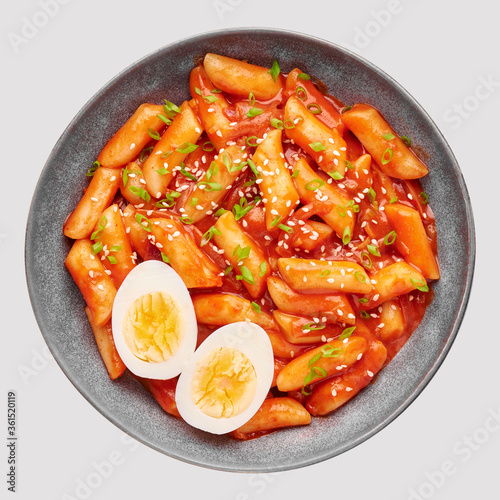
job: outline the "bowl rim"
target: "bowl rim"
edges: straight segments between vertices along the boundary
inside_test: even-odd
[[[29,297],[38,327],[57,364],[72,384],[95,409],[123,432],[158,452],[186,463],[214,470],[245,473],[278,472],[300,468],[315,464],[337,456],[359,445],[382,430],[406,410],[432,379],[448,354],[455,340],[465,315],[472,288],[476,255],[476,240],[475,227],[471,201],[463,175],[455,156],[446,139],[434,121],[413,96],[392,77],[373,63],[356,53],[334,42],[312,35],[286,29],[269,27],[233,27],[224,29],[213,30],[182,38],[161,47],[134,61],[112,78],[94,93],[82,107],[66,127],[50,152],[42,169],[34,190],[28,213],[25,237],[25,273]],[[257,34],[268,35],[286,35],[307,43],[320,44],[358,61],[379,76],[407,98],[422,114],[427,120],[452,161],[457,181],[462,191],[467,220],[468,256],[467,271],[463,294],[456,313],[450,333],[438,356],[426,374],[394,411],[377,424],[353,440],[336,449],[291,465],[275,465],[257,468],[242,468],[218,465],[187,458],[176,453],[168,452],[144,437],[140,437],[125,428],[108,409],[101,406],[70,376],[71,371],[65,360],[58,356],[58,348],[46,333],[51,328],[46,325],[39,305],[34,294],[32,282],[36,279],[32,270],[30,249],[33,244],[33,211],[40,197],[40,187],[47,173],[51,159],[63,146],[73,127],[87,111],[98,97],[103,94],[117,82],[139,65],[143,64],[164,52],[198,40],[207,40],[215,36],[228,35],[240,36]]]

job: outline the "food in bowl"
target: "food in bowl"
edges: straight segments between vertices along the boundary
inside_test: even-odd
[[[376,374],[391,360],[419,324],[432,297],[431,282],[440,278],[435,220],[419,181],[429,170],[411,148],[411,139],[398,135],[374,107],[361,103],[349,107],[321,91],[320,81],[296,68],[285,75],[276,60],[270,69],[215,54],[207,54],[190,74],[190,99],[179,105],[143,103],[106,144],[88,174],[91,183],[64,225],[64,234],[75,241],[65,261],[87,304],[86,310],[100,351],[112,380],[128,369],[170,414],[206,431],[246,440],[286,427],[310,424],[311,417],[327,415],[346,403],[376,378]]]

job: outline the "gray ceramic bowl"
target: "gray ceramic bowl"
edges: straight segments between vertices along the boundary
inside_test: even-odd
[[[459,167],[445,140],[431,119],[406,91],[382,71],[361,58],[331,43],[301,34],[269,29],[237,29],[199,35],[165,47],[139,61],[121,73],[94,96],[72,121],[54,148],[43,170],[33,198],[26,234],[26,271],[32,305],[43,336],[59,365],[75,386],[95,408],[124,431],[158,451],[190,463],[226,471],[267,472],[291,469],[316,463],[346,451],[378,432],[407,408],[435,374],[450,348],[464,315],[472,281],[475,251],[473,220],[469,198]],[[208,52],[220,53],[270,67],[275,57],[285,73],[297,66],[321,79],[331,92],[347,104],[365,102],[378,107],[400,135],[409,135],[431,171],[423,182],[437,219],[442,277],[434,286],[435,298],[419,328],[374,384],[328,418],[315,418],[310,426],[284,430],[250,442],[238,442],[224,436],[213,436],[193,428],[167,415],[146,391],[128,375],[112,383],[103,365],[84,311],[84,302],[63,263],[72,242],[62,235],[62,223],[75,206],[87,181],[85,173],[107,140],[134,110],[144,101],[161,103],[163,98],[179,103],[188,98],[188,77],[195,58]]]

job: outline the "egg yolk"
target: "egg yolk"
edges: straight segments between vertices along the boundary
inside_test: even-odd
[[[193,401],[204,414],[217,418],[226,418],[236,416],[245,410],[250,404],[255,394],[257,386],[257,378],[255,370],[247,356],[237,349],[225,347],[220,347],[209,352],[202,360],[198,362],[193,376],[191,388]]]
[[[171,296],[163,292],[157,291],[145,294],[135,300],[129,308],[124,318],[123,327],[124,338],[128,347],[135,356],[142,360],[155,363],[165,361],[176,353],[182,340],[179,326],[180,320],[179,312],[174,301]]]

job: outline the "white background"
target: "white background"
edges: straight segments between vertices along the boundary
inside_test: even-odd
[[[232,500],[289,498],[410,499],[499,499],[500,422],[493,424],[492,413],[500,414],[500,391],[498,307],[498,206],[500,179],[498,160],[500,83],[498,3],[488,0],[460,3],[454,0],[292,1],[236,0],[130,1],[66,0],[40,30],[21,41],[25,19],[43,21],[41,5],[35,0],[2,1],[0,50],[2,55],[1,101],[2,177],[0,232],[2,367],[0,406],[7,408],[7,390],[15,390],[18,402],[18,464],[17,499],[199,498]],[[474,285],[465,320],[448,357],[428,387],[404,413],[375,437],[341,456],[305,469],[270,475],[242,475],[202,469],[168,458],[123,435],[81,396],[47,353],[28,299],[24,268],[24,236],[29,205],[38,178],[52,147],[75,114],[109,79],[139,58],[175,40],[206,31],[237,27],[261,26],[283,28],[314,35],[355,50],[392,76],[416,98],[443,131],[461,166],[471,196],[475,217],[478,249]],[[7,447],[0,447],[1,497],[6,498]],[[6,435],[6,416],[0,419],[0,436]]]

